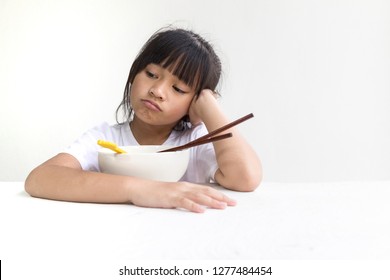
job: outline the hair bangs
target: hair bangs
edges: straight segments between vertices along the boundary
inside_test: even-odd
[[[167,69],[174,75],[191,87],[194,88],[195,92],[199,92],[201,90],[204,78],[204,73],[208,73],[208,64],[204,62],[204,56],[201,52],[194,50],[190,51],[184,52],[173,51],[170,56],[166,59],[160,64],[162,67]]]

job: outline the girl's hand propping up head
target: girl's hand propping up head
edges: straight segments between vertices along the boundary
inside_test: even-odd
[[[190,106],[189,110],[189,114],[190,120],[192,125],[196,126],[198,124],[203,121],[204,114],[212,112],[212,108],[216,106],[218,106],[217,101],[218,94],[209,89],[203,89],[198,96],[195,95]]]

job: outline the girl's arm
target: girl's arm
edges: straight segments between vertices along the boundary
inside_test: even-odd
[[[237,129],[234,127],[222,133],[233,132],[233,137],[221,141],[217,141],[213,143],[219,168],[215,175],[215,179],[218,183],[226,188],[239,191],[252,191],[256,189],[260,183],[262,178],[262,169],[260,160],[252,148],[240,134]],[[228,119],[222,111],[212,91],[210,90],[203,90],[198,97],[194,99],[190,108],[190,115],[191,121],[196,123],[200,121],[204,122],[209,132],[229,123]]]
[[[204,212],[204,206],[213,208],[222,209],[229,205],[235,205],[235,202],[222,193],[210,187],[184,182],[179,182],[171,183],[152,181],[134,177],[113,175],[95,172],[83,171],[77,159],[68,154],[63,153],[56,156],[34,169],[27,178],[25,184],[25,189],[31,196],[50,199],[67,201],[99,203],[131,203],[138,206],[147,207],[170,208],[181,208],[196,212]]]

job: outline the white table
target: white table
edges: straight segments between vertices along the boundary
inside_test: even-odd
[[[254,193],[241,193],[223,190],[238,201],[238,205],[224,210],[216,210],[208,209],[204,214],[195,214],[186,211],[142,208],[131,205],[112,205],[62,202],[33,198],[24,193],[23,182],[1,182],[0,187],[0,216],[1,220],[0,245],[0,259],[23,257],[33,259],[37,257],[77,256],[84,258],[140,259],[213,260],[223,259],[228,260],[262,259],[267,260],[319,260],[332,259],[373,260],[390,259],[390,182],[304,183],[264,183]]]

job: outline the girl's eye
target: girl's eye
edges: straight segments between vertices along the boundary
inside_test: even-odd
[[[185,91],[181,89],[176,86],[173,86],[173,89],[177,92],[181,94],[187,93]]]
[[[147,70],[145,71],[147,76],[150,78],[157,78],[157,74],[156,76],[153,72]]]

